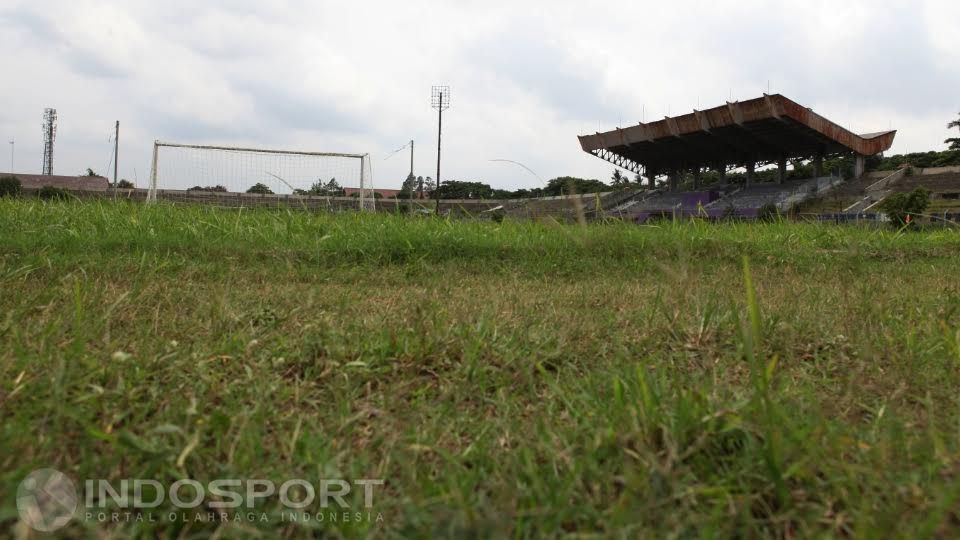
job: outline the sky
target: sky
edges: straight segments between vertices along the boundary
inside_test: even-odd
[[[14,143],[17,172],[41,171],[43,108],[56,107],[60,118],[55,150],[55,174],[109,170],[114,121],[121,121],[119,175],[146,187],[153,140],[193,144],[243,145],[282,149],[370,154],[376,186],[397,188],[409,169],[409,155],[389,153],[415,139],[415,174],[436,176],[437,116],[429,104],[432,85],[451,86],[451,107],[444,115],[441,178],[487,182],[497,188],[537,187],[543,179],[566,175],[609,180],[613,166],[581,151],[576,136],[760,96],[764,92],[780,93],[859,133],[899,129],[892,153],[945,149],[946,124],[960,113],[960,6],[956,0],[646,1],[487,0],[409,1],[189,0],[103,2],[84,0],[0,0],[0,138]],[[0,170],[9,169],[9,144],[0,160]],[[529,171],[498,159],[522,162]]]

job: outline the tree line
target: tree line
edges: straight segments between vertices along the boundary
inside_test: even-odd
[[[498,189],[480,181],[447,180],[438,187],[431,177],[408,175],[403,181],[397,199],[433,198],[450,199],[509,199],[532,198],[594,193],[627,189],[644,185],[644,179],[639,173],[632,177],[616,167],[607,184],[601,180],[564,176],[551,179],[542,187],[512,190]],[[894,170],[905,165],[921,168],[952,166],[960,166],[960,137],[945,139],[949,150],[923,152],[886,156],[874,156],[867,158],[866,170]],[[346,195],[345,190],[334,177],[327,181],[319,179],[308,189],[296,189],[292,192],[297,195],[336,197]],[[846,177],[852,176],[854,168],[853,157],[839,156],[823,161],[823,172]],[[814,177],[814,167],[811,160],[791,160],[791,169],[787,174],[788,179]],[[734,184],[746,182],[746,174],[730,166],[724,178],[725,182]],[[756,182],[775,181],[778,175],[776,168],[756,171],[754,178]],[[708,186],[721,180],[720,173],[709,169],[701,174],[701,185]],[[193,186],[187,191],[227,192],[227,188],[221,185],[211,186]],[[245,192],[255,194],[274,194],[266,184],[257,183]],[[680,180],[681,187],[692,181],[692,173],[685,173]],[[960,119],[948,122],[947,129],[960,128]],[[117,187],[133,187],[132,183],[122,180]],[[93,176],[97,174],[88,168],[87,174]],[[380,193],[374,193],[375,198],[381,198]],[[664,179],[659,177],[658,183],[662,184]]]

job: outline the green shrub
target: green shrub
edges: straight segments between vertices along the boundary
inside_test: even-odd
[[[11,197],[17,197],[21,194],[22,188],[20,180],[14,176],[8,176],[4,177],[0,177],[0,197],[10,196]]]
[[[930,192],[923,188],[917,188],[909,193],[897,193],[887,198],[880,203],[879,209],[888,215],[893,225],[897,227],[901,227],[909,223],[915,223],[915,218],[926,210],[930,202]]]
[[[493,210],[489,210],[482,213],[484,215],[488,217],[493,221],[497,223],[502,223],[506,217],[506,211],[501,207]]]
[[[668,218],[665,214],[658,212],[653,213],[649,214],[643,223],[646,224],[658,224],[668,220]]]
[[[195,191],[212,192],[218,192],[225,193],[229,190],[225,187],[219,184],[214,186],[194,186],[186,190],[189,192]]]
[[[116,185],[117,188],[122,189],[134,189],[135,185],[131,182],[130,181],[125,179],[121,179]]]
[[[774,222],[779,220],[780,214],[778,207],[773,203],[767,203],[759,209],[757,217],[759,221],[766,222]]]
[[[47,200],[65,200],[69,198],[69,194],[65,189],[52,186],[44,186],[38,190],[37,195],[40,199]]]

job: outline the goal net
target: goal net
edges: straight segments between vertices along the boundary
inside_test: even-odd
[[[184,191],[224,191],[234,193],[251,193],[314,196],[349,196],[358,198],[357,209],[372,210],[374,205],[372,173],[369,154],[314,152],[168,143],[159,141],[154,144],[148,202],[157,201],[159,191],[173,190]]]

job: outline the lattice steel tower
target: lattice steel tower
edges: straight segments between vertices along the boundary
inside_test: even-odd
[[[43,134],[44,140],[43,175],[52,175],[53,169],[53,165],[54,143],[56,135],[56,131],[57,113],[55,109],[51,108],[45,108],[44,115]]]

